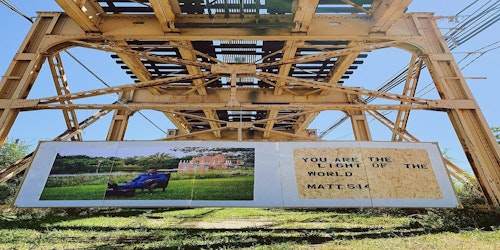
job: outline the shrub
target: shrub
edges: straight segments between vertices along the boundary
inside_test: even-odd
[[[210,170],[206,171],[204,170],[194,171],[176,172],[171,174],[171,180],[197,179],[201,179],[222,178],[242,176],[253,176],[254,174],[253,168],[249,170],[247,169],[226,169],[224,170]]]
[[[49,177],[46,182],[45,187],[60,187],[69,186],[90,185],[101,184],[106,183],[108,177],[106,176],[88,176],[78,175],[80,176],[76,176],[54,177]]]
[[[11,164],[15,162],[27,154],[29,146],[25,145],[25,143],[19,140],[6,140],[0,150],[0,170],[6,168]],[[8,204],[12,201],[20,182],[20,178],[21,174],[18,175],[6,182],[0,184],[0,204]]]
[[[454,209],[428,209],[426,214],[421,215],[423,226],[429,229],[441,231],[445,230],[452,231],[457,231],[463,229],[469,229],[471,228],[487,230],[493,230],[500,227],[500,209],[492,210],[484,209],[485,201],[483,196],[474,191],[478,187],[477,183],[470,185],[464,185],[456,186],[457,194],[462,204],[462,208]]]
[[[12,198],[15,192],[15,186],[4,183],[0,184],[0,204],[8,204]]]

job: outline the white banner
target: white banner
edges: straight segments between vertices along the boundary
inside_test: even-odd
[[[93,207],[102,206],[125,207],[206,207],[210,206],[233,207],[457,207],[458,203],[450,178],[446,170],[437,145],[432,143],[376,142],[245,142],[195,141],[126,141],[122,142],[44,142],[40,144],[14,203],[19,207]]]

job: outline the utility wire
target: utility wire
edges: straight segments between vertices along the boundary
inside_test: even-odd
[[[497,49],[500,49],[500,45],[495,46],[497,47],[491,47],[493,46],[497,44],[500,44],[500,40],[499,40],[474,51],[469,53],[463,58],[457,62],[457,64],[461,64],[470,56],[475,55],[477,56],[464,65],[460,67],[460,70],[463,70],[469,66],[475,61],[487,53]],[[422,93],[421,94],[416,97],[421,97],[425,95],[434,89],[435,89],[435,85],[433,85],[433,82],[431,82],[428,84],[423,88],[419,91],[416,92],[416,94]],[[426,92],[420,93],[429,88],[430,87]]]
[[[93,76],[97,79],[103,84],[108,87],[110,87],[111,86],[107,83],[88,67],[76,57],[68,51],[64,50],[68,55],[87,71]],[[163,133],[167,135],[168,133],[162,129],[162,128],[149,118],[146,116],[140,111],[136,111],[132,109],[125,104],[121,102],[118,100],[117,102],[133,112],[137,112],[138,113],[145,119],[155,127],[161,131]],[[26,15],[21,11],[11,4],[4,0],[0,0],[0,3],[4,4],[5,6],[26,19],[33,24],[33,20]]]
[[[108,87],[112,87],[110,85],[106,83],[106,82],[90,69],[85,65],[77,58],[68,51],[65,50],[65,52],[81,66],[91,74],[103,84]],[[167,132],[163,130],[160,126],[155,123],[149,118],[140,111],[136,111],[132,109],[128,106],[122,102],[118,100],[117,103],[123,106],[133,112],[137,112],[140,115],[155,127],[165,134],[169,134]]]
[[[457,25],[446,34],[445,35],[445,40],[451,50],[466,42],[498,21],[500,17],[497,13],[500,11],[500,2],[496,0],[490,0],[480,6]],[[408,65],[399,71],[389,80],[377,89],[377,91],[386,92],[405,82],[408,71]],[[326,130],[319,134],[320,139],[327,135],[344,122],[348,120],[348,116],[343,116],[329,126]],[[460,15],[480,1],[475,1],[464,8],[456,14],[456,16]],[[367,104],[377,98],[371,96],[363,99]],[[425,63],[422,68],[426,67]]]
[[[468,54],[467,56],[463,58],[459,61],[456,63],[459,64],[466,60],[465,59],[471,55],[478,55],[472,60],[468,63],[460,68],[460,70],[462,70],[469,66],[473,62],[481,57],[487,53],[500,48],[500,45],[489,49],[484,51],[480,51],[486,48],[494,45],[500,43],[500,41],[497,41],[495,42]],[[435,89],[435,85],[431,82],[425,86],[420,90],[415,93],[416,98],[417,97],[422,97],[424,96],[434,89]],[[337,120],[334,127],[330,128],[329,129],[333,130],[339,126],[344,122],[348,120],[348,116],[343,116],[343,117]],[[351,132],[339,137],[337,137],[337,139],[341,139],[353,134],[352,132]],[[389,110],[388,111],[380,112],[385,116],[395,111]],[[370,123],[376,120],[377,119],[373,118],[372,119],[367,122]],[[328,131],[328,133],[330,132],[332,131]]]
[[[89,68],[85,65],[79,59],[69,52],[70,51],[65,50],[64,52],[66,53],[82,67],[87,71],[93,76],[97,79],[104,85],[108,87],[112,87],[108,84],[101,78]]]
[[[5,6],[21,16],[26,19],[30,22],[32,23],[34,22],[31,18],[26,15],[21,11],[11,4],[9,3],[5,0],[0,0],[0,4],[1,3]]]
[[[445,35],[447,42],[451,49],[452,49],[464,43],[476,35],[492,25],[499,20],[500,3],[496,0],[490,0],[480,6],[463,20],[462,20],[460,24],[446,34]],[[478,1],[468,6],[458,13],[457,12],[457,16],[465,11]],[[453,39],[453,42],[448,40]],[[487,4],[492,3],[491,6]]]

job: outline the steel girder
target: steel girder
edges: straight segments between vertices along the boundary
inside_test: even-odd
[[[115,112],[106,140],[123,140],[130,115],[143,109],[161,110],[179,131],[176,135],[159,139],[256,140],[316,140],[316,136],[306,128],[322,110],[339,110],[349,114],[356,140],[370,140],[371,136],[364,111],[398,110],[397,120],[392,123],[395,141],[406,139],[401,135],[413,109],[447,112],[490,205],[500,206],[500,150],[439,31],[431,14],[421,13],[403,13],[411,1],[374,0],[338,1],[339,7],[332,8],[321,0],[306,1],[296,0],[287,5],[280,5],[275,1],[242,1],[239,6],[214,2],[195,1],[187,7],[182,0],[154,1],[134,1],[138,6],[124,7],[110,0],[79,1],[67,0],[56,0],[66,13],[41,13],[20,48],[0,84],[0,141],[5,140],[19,112],[47,109],[62,109],[71,135],[63,138],[81,139],[76,132],[85,128],[85,122],[79,124],[73,112],[83,109],[101,109],[100,113]],[[56,59],[60,51],[72,47],[84,47],[110,52],[115,59],[131,76],[133,83],[73,93],[66,91],[66,85],[56,73],[54,79],[64,91],[54,96],[36,99],[26,99],[45,58]],[[349,77],[369,51],[388,47],[397,47],[413,53],[407,82],[402,95],[343,85],[343,80]],[[415,90],[422,62],[428,67],[441,99],[433,100],[414,97]],[[112,104],[74,104],[73,100],[117,92],[117,102]],[[382,104],[368,105],[362,101],[362,95],[380,99]],[[64,72],[63,65],[53,62],[52,67],[58,72]]]

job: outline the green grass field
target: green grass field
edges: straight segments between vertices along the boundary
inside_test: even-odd
[[[110,199],[153,200],[247,200],[253,200],[254,180],[254,176],[238,176],[234,177],[230,177],[210,179],[197,179],[171,180],[165,192],[160,189],[155,189],[153,193],[149,194],[147,189],[143,192],[139,189],[133,197],[128,197],[106,198]],[[98,185],[85,185],[54,187],[45,187],[39,200],[99,200],[104,199],[104,193],[108,186],[104,184]]]
[[[78,186],[54,187],[48,187],[44,188],[41,195],[40,200],[99,200],[103,199],[105,190],[107,185],[80,185]]]
[[[493,250],[500,249],[500,220],[493,220],[489,228],[466,227],[461,229],[452,229],[435,226],[438,221],[408,215],[409,210],[389,213],[366,210],[345,210],[230,208],[162,209],[118,209],[97,208],[93,209],[76,209],[56,210],[50,209],[4,210],[0,216],[0,249],[288,249],[413,249],[417,250],[438,249],[452,249],[467,250],[476,249]]]
[[[500,248],[500,210],[481,211],[476,205],[483,204],[470,189],[458,189],[463,205],[464,209],[402,209],[392,208],[370,209],[328,209],[234,208],[161,208],[153,209],[113,208],[19,209],[11,207],[0,207],[0,249],[225,249],[392,249],[432,250],[439,249],[469,250],[476,249],[495,250]],[[166,191],[157,190],[151,195],[138,191],[133,199],[186,199],[191,196],[196,199],[237,199],[250,199],[254,193],[240,190],[253,190],[253,175],[228,175],[224,178],[208,175],[201,178],[173,178]],[[70,179],[54,181],[55,186],[45,189],[43,197],[69,199],[81,196],[93,197],[101,194],[106,187],[97,180],[83,180],[87,185],[66,186],[59,184],[73,183]]]

